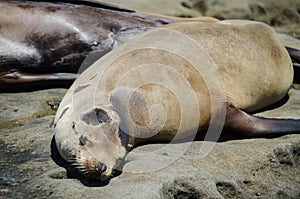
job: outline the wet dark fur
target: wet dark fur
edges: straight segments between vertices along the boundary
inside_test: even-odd
[[[86,57],[92,53],[97,53],[98,57],[103,55],[122,43],[154,26],[165,24],[172,22],[170,18],[157,17],[144,14],[139,14],[132,11],[108,4],[98,3],[94,1],[56,1],[52,2],[34,1],[0,1],[0,5],[4,5],[3,10],[10,6],[17,11],[10,14],[16,16],[20,13],[20,18],[16,18],[21,22],[25,22],[31,19],[37,19],[34,26],[48,28],[36,31],[32,28],[22,27],[10,19],[10,16],[5,16],[3,24],[0,24],[0,38],[15,42],[15,38],[10,38],[10,35],[4,35],[3,32],[7,26],[14,26],[16,32],[22,30],[21,37],[18,42],[22,45],[29,47],[37,52],[37,54],[29,54],[15,53],[8,44],[5,48],[12,54],[0,54],[0,91],[6,91],[17,90],[23,86],[30,85],[37,85],[45,81],[50,82],[49,87],[62,86],[68,87],[76,77],[66,78],[62,75],[52,74],[55,73],[77,73],[79,68]],[[66,21],[65,26],[51,34],[51,27],[54,27],[53,21],[45,20],[50,15],[56,17],[54,22],[61,26],[63,21]],[[83,41],[80,37],[80,32],[93,39]],[[72,23],[73,29],[70,29],[68,22]],[[49,78],[46,78],[44,74],[50,74]],[[43,14],[36,15],[37,10]],[[0,40],[2,46],[6,45]],[[19,75],[11,75],[16,72]],[[25,17],[21,13],[25,13]]]

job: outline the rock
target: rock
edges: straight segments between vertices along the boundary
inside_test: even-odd
[[[300,0],[276,0],[278,1],[270,0],[165,0],[159,1],[143,0],[136,1],[132,0],[98,0],[100,1],[118,5],[122,7],[144,12],[148,12],[180,17],[188,17],[209,16],[221,19],[245,19],[261,21],[266,23],[274,27],[276,31],[290,35],[296,38],[300,39]]]
[[[21,93],[9,94],[11,93],[2,93],[0,99],[1,99],[0,112],[1,123],[0,124],[0,129],[7,128],[12,128],[24,125],[25,123],[34,119],[44,117],[48,115],[55,115],[55,109],[57,105],[61,100],[67,90],[65,89],[52,89],[50,90],[33,92]]]
[[[0,196],[13,197],[17,193],[16,189],[28,181],[45,172],[51,167],[58,167],[50,158],[50,143],[53,133],[52,125],[55,112],[50,105],[60,102],[67,89],[52,89],[50,90],[22,93],[1,93],[0,96],[1,99],[0,110],[1,123],[0,128],[0,151],[1,155],[0,168]],[[26,196],[20,191],[21,195]]]
[[[300,40],[297,39],[289,35],[282,33],[278,33],[278,36],[281,41],[284,45],[295,49],[299,49],[300,51]]]
[[[53,136],[52,122],[55,115],[51,114],[38,118],[30,117],[47,107],[47,100],[61,99],[65,91],[64,89],[50,89],[52,90],[13,94],[0,94],[2,103],[0,108],[6,107],[6,117],[1,115],[3,121],[23,119],[25,114],[18,114],[14,116],[14,108],[29,113],[28,118],[23,125],[11,126],[1,125],[0,144],[1,155],[0,168],[0,196],[6,198],[109,198],[202,198],[252,198],[256,197],[271,198],[299,198],[300,190],[300,135],[288,135],[271,139],[243,139],[229,140],[216,143],[212,151],[206,157],[200,158],[200,148],[204,142],[200,141],[173,144],[170,150],[163,152],[158,152],[167,144],[150,144],[135,148],[126,158],[128,162],[124,166],[124,172],[111,180],[109,184],[95,182],[85,179],[61,159],[55,150],[52,140]],[[285,104],[272,110],[267,110],[258,114],[262,116],[299,118],[300,98],[299,84],[289,92],[290,97]],[[138,172],[139,165],[144,165],[146,169],[161,163],[167,165],[158,170],[150,172]],[[178,155],[184,149],[184,155]],[[33,104],[29,104],[33,100],[37,100]],[[155,152],[151,156],[149,152]],[[42,105],[38,105],[39,100]]]
[[[277,31],[280,32],[286,33],[300,39],[300,15],[299,11],[300,7],[300,2],[297,0],[288,0],[290,1],[282,0],[275,1],[271,0],[247,0],[249,1],[241,0],[190,0],[193,8],[199,11],[202,15],[207,16],[215,17],[221,19],[246,19],[260,21],[264,22],[272,26],[274,26]]]
[[[222,19],[250,19],[264,22],[274,26],[282,25],[295,24],[300,22],[300,14],[297,12],[300,7],[300,2],[296,0],[292,0],[288,1],[282,0],[275,1],[271,0],[250,0],[248,1],[242,0],[191,0],[189,1],[193,4],[193,8],[198,9],[203,15],[216,17]]]
[[[116,5],[118,5],[121,7],[127,8],[138,11],[143,12],[147,12],[161,14],[171,16],[190,17],[194,17],[201,16],[201,13],[197,12],[196,10],[192,9],[190,2],[187,0],[162,0],[158,1],[146,0],[138,0],[140,1],[132,0],[99,0],[100,2],[104,2]]]

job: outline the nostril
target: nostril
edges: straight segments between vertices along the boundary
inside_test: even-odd
[[[100,174],[104,172],[104,170],[105,172],[107,168],[106,165],[102,164],[104,163],[98,162],[98,171]]]

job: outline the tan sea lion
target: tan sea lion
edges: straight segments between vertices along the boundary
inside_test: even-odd
[[[253,116],[246,113],[259,110],[281,100],[287,93],[292,83],[293,77],[293,69],[291,60],[285,48],[279,41],[276,34],[268,25],[258,22],[233,20],[213,23],[190,22],[170,24],[147,32],[110,52],[96,62],[82,74],[77,79],[66,94],[61,103],[57,112],[54,124],[56,144],[59,152],[63,158],[75,166],[87,177],[99,180],[106,180],[111,178],[113,170],[121,164],[129,149],[133,146],[149,141],[168,141],[184,139],[193,135],[198,131],[208,129],[208,136],[218,136],[218,132],[222,127],[230,129],[232,133],[241,133],[251,137],[267,137],[300,132],[300,120],[284,119],[266,119]]]

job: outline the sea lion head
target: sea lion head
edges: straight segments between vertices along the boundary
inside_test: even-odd
[[[55,124],[55,139],[58,150],[62,157],[79,170],[82,174],[91,179],[103,181],[109,180],[114,174],[123,161],[123,160],[127,153],[128,135],[119,129],[119,122],[120,120],[117,114],[108,106],[96,106],[80,113],[76,113],[79,117],[74,116],[74,112],[72,110],[72,105],[62,110]]]

